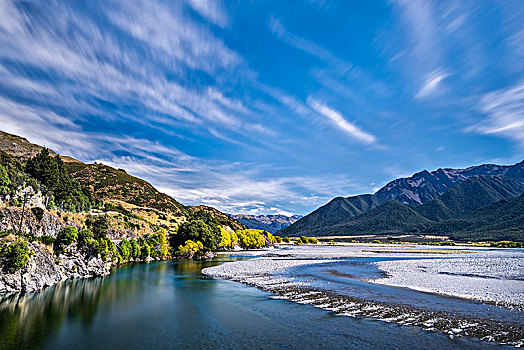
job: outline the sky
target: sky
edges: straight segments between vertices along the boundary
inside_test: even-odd
[[[190,0],[162,1],[28,1],[0,0],[0,130],[24,136],[31,141],[86,162],[98,162],[123,169],[148,181],[183,204],[206,204],[228,213],[261,214],[307,214],[334,197],[372,193],[395,178],[408,176],[418,171],[449,167],[461,168],[484,163],[512,164],[524,159],[524,1],[446,1],[399,0],[381,1],[218,1]]]

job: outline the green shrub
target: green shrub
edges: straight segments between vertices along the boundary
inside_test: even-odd
[[[131,243],[126,239],[122,239],[118,248],[121,256],[124,261],[127,261],[131,257],[132,251]]]
[[[313,237],[312,237],[310,238],[309,239],[309,243],[312,244],[318,244],[318,239]]]
[[[11,244],[2,246],[0,249],[0,257],[6,258],[5,264],[5,268],[11,273],[12,273],[25,267],[29,260],[29,250],[27,242],[22,240],[17,240]]]
[[[139,258],[140,254],[140,249],[138,245],[137,240],[134,238],[130,240],[131,248],[131,256],[134,260],[135,259]]]
[[[150,249],[149,245],[145,244],[140,249],[140,259],[144,260],[148,257],[150,256]]]
[[[107,237],[108,229],[108,225],[107,220],[105,216],[99,216],[91,222],[91,228],[95,238],[98,239],[105,238]]]
[[[11,180],[10,179],[7,171],[5,167],[1,164],[0,165],[0,187],[6,187],[11,184]]]
[[[83,229],[78,232],[78,242],[84,245],[89,245],[94,238],[94,235],[92,231],[88,229]]]
[[[493,242],[489,245],[492,247],[507,248],[522,248],[524,245],[524,243],[522,242],[504,241],[501,241],[497,242]]]
[[[203,251],[203,245],[200,241],[194,242],[190,240],[189,240],[185,242],[185,244],[178,247],[178,251],[176,253],[177,256],[187,258],[191,258],[198,254],[198,253]]]
[[[54,244],[56,239],[53,237],[49,235],[43,235],[39,237],[39,241],[43,243],[43,244],[50,245]]]
[[[73,243],[78,237],[78,231],[76,227],[72,226],[67,226],[69,227],[66,227],[60,231],[57,238],[57,242],[60,244],[69,245]]]
[[[45,210],[39,207],[34,207],[30,209],[32,210],[31,211],[36,218],[39,222],[43,219],[44,211]]]
[[[290,238],[288,237],[284,237],[283,236],[282,241],[286,243],[290,243]]]

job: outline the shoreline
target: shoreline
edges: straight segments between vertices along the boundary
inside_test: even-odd
[[[276,298],[285,299],[302,304],[310,304],[334,313],[338,316],[363,317],[405,325],[420,327],[429,331],[438,331],[452,337],[461,336],[520,347],[524,345],[524,325],[498,321],[471,315],[463,315],[457,314],[451,311],[433,310],[410,305],[371,300],[364,298],[356,297],[313,285],[313,277],[305,278],[294,278],[287,273],[291,269],[339,261],[343,259],[376,257],[378,254],[370,254],[354,251],[338,255],[328,252],[321,253],[314,247],[308,251],[303,248],[298,251],[274,250],[263,256],[245,261],[232,262],[209,268],[203,269],[202,273],[215,278],[220,278],[242,283],[274,294]],[[421,257],[410,256],[406,257],[412,261],[420,261]],[[380,284],[372,280],[363,280],[366,282]],[[489,301],[484,301],[485,304],[496,304]],[[439,295],[431,290],[430,295]],[[384,283],[387,278],[383,278],[380,282]],[[460,298],[460,296],[449,296],[453,298]],[[384,262],[378,262],[377,266]],[[403,288],[413,288],[401,286]],[[383,261],[390,262],[395,260]]]

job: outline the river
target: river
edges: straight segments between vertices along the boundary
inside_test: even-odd
[[[0,349],[116,349],[120,348],[139,349],[181,348],[188,349],[343,349],[405,349],[410,348],[437,349],[460,348],[465,349],[504,348],[498,344],[481,342],[466,338],[456,338],[418,328],[362,318],[339,316],[329,311],[276,298],[272,294],[239,283],[211,278],[201,274],[201,269],[233,260],[246,259],[240,255],[204,261],[167,261],[126,265],[115,269],[107,277],[67,281],[39,292],[29,293],[14,293],[0,297]]]

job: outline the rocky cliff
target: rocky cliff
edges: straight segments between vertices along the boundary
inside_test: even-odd
[[[5,270],[0,273],[0,293],[11,292],[28,292],[40,290],[46,287],[54,285],[67,279],[92,277],[97,276],[103,276],[109,274],[110,264],[103,261],[100,257],[91,255],[80,250],[75,243],[69,246],[62,252],[56,255],[53,252],[52,248],[40,243],[27,243],[30,251],[30,257],[26,266],[18,271],[12,272]]]

